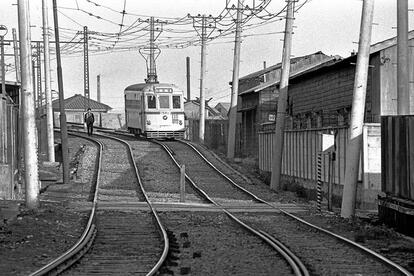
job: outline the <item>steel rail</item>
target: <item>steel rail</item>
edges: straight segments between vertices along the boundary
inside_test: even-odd
[[[165,261],[167,257],[169,249],[169,239],[166,230],[161,221],[152,203],[149,198],[141,180],[138,169],[134,160],[134,157],[132,149],[129,143],[119,138],[100,134],[94,134],[108,139],[112,139],[117,141],[127,146],[129,152],[129,156],[134,168],[135,172],[140,188],[142,191],[146,201],[149,207],[157,222],[158,228],[162,235],[164,242],[164,247],[163,252],[161,256],[154,267],[146,275],[150,276],[154,275],[158,272],[162,265]]]
[[[374,257],[387,266],[393,270],[397,271],[403,275],[408,276],[412,276],[414,275],[401,266],[392,261],[378,253],[351,240],[318,226],[312,224],[286,211],[279,207],[274,206],[270,203],[253,194],[253,193],[242,187],[236,183],[222,172],[216,167],[197,149],[192,144],[182,140],[176,140],[181,143],[185,144],[191,148],[207,163],[215,170],[221,175],[225,178],[233,185],[238,188],[252,197],[257,201],[265,204],[270,207],[278,210],[287,216],[303,224],[320,231],[330,236],[334,237],[340,241],[346,244],[351,245],[356,248],[368,255]]]
[[[67,251],[60,256],[36,271],[30,274],[30,276],[36,276],[52,274],[58,274],[63,271],[70,266],[80,258],[83,254],[87,252],[91,245],[96,235],[97,229],[95,224],[97,203],[100,178],[101,164],[102,158],[103,144],[98,141],[79,135],[72,133],[70,135],[76,136],[82,138],[89,140],[98,145],[98,153],[96,167],[95,171],[97,176],[95,180],[95,191],[91,210],[87,224],[83,233],[80,239]]]
[[[185,177],[196,190],[201,194],[210,202],[219,208],[227,215],[236,222],[245,228],[252,233],[260,238],[264,241],[274,249],[285,259],[292,269],[295,275],[300,276],[309,276],[309,273],[306,268],[297,257],[291,257],[295,255],[286,247],[279,246],[280,243],[275,242],[273,238],[272,240],[270,235],[263,231],[257,230],[243,222],[221,205],[214,200],[202,189],[185,173]],[[160,145],[169,155],[178,168],[180,168],[180,165],[173,155],[171,149],[163,143],[159,141],[155,140],[151,140],[151,141]]]

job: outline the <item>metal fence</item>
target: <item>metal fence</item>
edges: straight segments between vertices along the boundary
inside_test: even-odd
[[[0,100],[0,199],[14,199],[14,179],[17,168],[18,140],[18,110],[10,98],[3,96]]]
[[[322,133],[335,133],[336,152],[332,178],[333,183],[340,184],[344,184],[345,170],[345,161],[347,149],[348,135],[348,129],[344,127],[336,128],[325,128],[301,130],[285,130],[284,148],[282,160],[282,174],[317,181],[317,157],[322,148]],[[259,133],[259,170],[271,172],[272,154],[274,135],[273,131],[263,131]],[[329,165],[328,167],[329,157],[327,154],[322,154],[322,181],[327,182],[329,174]]]

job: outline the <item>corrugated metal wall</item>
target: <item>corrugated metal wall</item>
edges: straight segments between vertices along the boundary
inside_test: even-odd
[[[331,131],[336,132],[336,159],[334,163],[334,169],[333,182],[337,184],[344,184],[346,150],[348,138],[348,129],[344,127],[339,128],[327,128],[303,130],[287,130],[285,133],[284,149],[282,167],[282,174],[312,180],[317,180],[316,170],[317,155],[321,148],[321,133],[327,133]],[[272,149],[274,137],[273,131],[264,131],[259,133],[259,170],[270,172],[272,160]],[[328,182],[328,168],[329,156],[324,154],[322,160],[322,181]]]
[[[414,115],[409,116],[386,116],[382,117],[382,122],[381,126],[382,146],[383,149],[382,154],[382,191],[387,193],[389,195],[398,197],[404,199],[414,200]]]
[[[9,199],[14,199],[14,173],[17,168],[18,130],[18,109],[14,106],[13,102],[4,97],[0,99],[0,164],[2,177],[5,177],[0,185],[0,198]],[[7,182],[3,182],[5,179]]]

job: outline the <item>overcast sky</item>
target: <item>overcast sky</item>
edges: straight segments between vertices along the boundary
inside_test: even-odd
[[[96,75],[101,74],[102,101],[118,110],[123,111],[123,89],[131,84],[142,82],[146,76],[145,60],[140,56],[138,49],[144,45],[149,38],[148,31],[144,31],[145,23],[138,23],[152,16],[171,23],[163,26],[164,31],[158,37],[161,53],[157,60],[158,78],[160,82],[174,83],[186,90],[186,56],[191,57],[191,98],[199,96],[200,54],[200,47],[190,20],[183,19],[177,23],[177,18],[184,18],[187,14],[226,15],[224,10],[227,0],[125,0],[126,15],[122,16],[124,0],[57,0],[59,8],[59,21],[61,29],[61,41],[79,41],[81,37],[75,33],[82,30],[82,26],[88,26],[89,30],[98,33],[90,35],[90,89],[92,98],[96,100]],[[357,48],[362,4],[362,0],[312,0],[308,1],[300,0],[296,7],[305,4],[295,15],[292,55],[297,57],[321,51],[328,55],[339,55],[345,57]],[[273,0],[260,15],[254,16],[244,25],[241,55],[240,76],[262,69],[264,60],[269,66],[281,61],[284,22],[282,17],[274,17],[285,5],[285,1]],[[207,48],[207,72],[205,83],[207,99],[212,97],[214,103],[230,100],[230,88],[228,84],[232,76],[234,33],[209,41]],[[65,97],[83,93],[83,62],[81,43],[63,46],[63,68]],[[396,35],[396,0],[376,0],[372,38],[372,43],[378,42]],[[0,24],[6,25],[10,29],[5,39],[11,39],[11,28],[17,28],[17,13],[16,0],[0,0]],[[32,33],[32,40],[41,40],[41,0],[30,0]],[[231,23],[231,11],[217,26],[211,37],[219,35],[218,29],[225,31]],[[52,88],[57,89],[56,72],[56,65],[52,60]],[[122,35],[111,51],[112,43],[118,39],[108,36],[121,32],[125,34],[130,31],[130,35]],[[50,0],[50,26],[53,27],[52,4]],[[8,72],[6,80],[14,80],[14,72]],[[414,13],[410,11],[409,16],[411,30]],[[14,64],[13,57],[7,57],[6,63]],[[245,0],[245,4],[253,7],[253,0]],[[13,49],[6,45],[6,53],[11,54]],[[409,0],[409,9],[413,8],[414,0]],[[229,5],[236,4],[237,0],[232,0]],[[122,17],[124,26],[120,28]],[[244,19],[251,13],[246,12]],[[256,5],[262,1],[256,0]]]

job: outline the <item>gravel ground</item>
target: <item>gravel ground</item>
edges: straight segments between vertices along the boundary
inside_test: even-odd
[[[74,200],[84,201],[88,200],[90,189],[89,180],[94,167],[96,148],[89,143],[82,139],[69,137],[69,154],[72,164],[79,164],[76,177],[66,184],[57,184],[48,186],[40,197],[41,205],[37,212],[29,211],[24,207],[24,202],[8,202],[8,209],[15,208],[16,216],[11,217],[0,226],[0,275],[26,275],[38,269],[68,250],[81,236],[89,214],[70,209],[67,204]],[[52,173],[62,173],[59,168],[40,168],[44,170],[48,170]],[[86,144],[86,150],[82,155],[77,154],[81,147]]]
[[[237,183],[251,191],[266,200],[272,201],[299,203],[308,211],[296,214],[307,221],[330,231],[348,238],[379,253],[400,265],[409,271],[414,274],[414,239],[407,237],[380,223],[376,213],[367,216],[365,212],[357,211],[357,217],[353,219],[345,219],[340,217],[340,210],[335,210],[335,212],[327,212],[325,211],[321,214],[316,211],[316,206],[315,202],[306,200],[305,198],[299,197],[293,192],[285,191],[273,192],[263,180],[253,165],[242,162],[237,163],[226,160],[225,156],[219,153],[215,153],[198,144],[193,143],[211,162],[220,166],[225,172],[229,171],[233,177],[237,178]],[[241,178],[234,175],[231,170],[220,165],[224,159],[232,168],[247,177],[251,184]]]
[[[130,141],[130,145],[132,146],[137,166],[145,189],[148,193],[151,201],[158,202],[179,202],[180,198],[180,172],[166,152],[159,145],[146,141]],[[186,185],[186,200],[189,202],[204,202],[187,182]]]
[[[177,258],[176,265],[167,267],[172,271],[176,273],[175,275],[185,274],[194,275],[292,275],[290,269],[282,259],[269,246],[234,223],[224,214],[220,213],[194,212],[163,212],[159,215],[165,223],[168,229],[173,232],[179,246],[179,253],[175,255]]]

